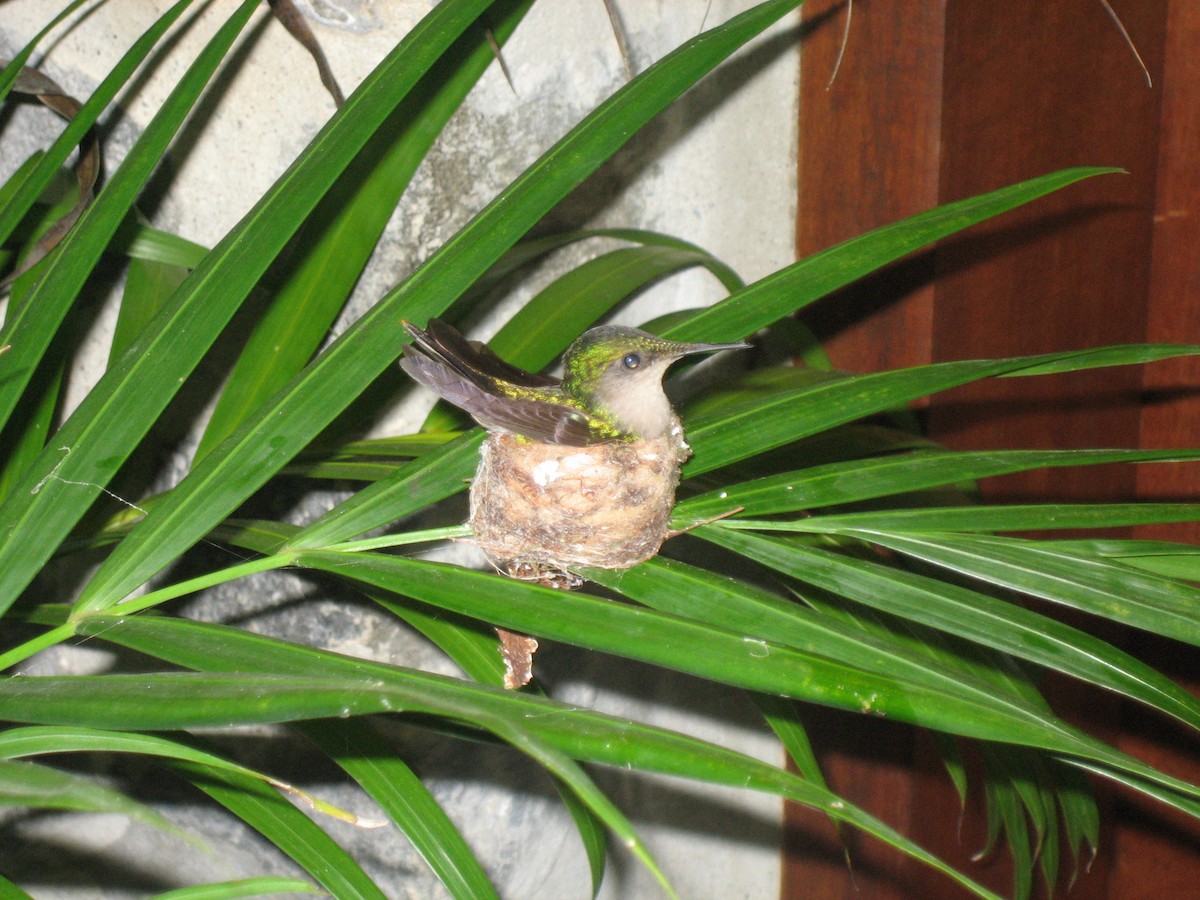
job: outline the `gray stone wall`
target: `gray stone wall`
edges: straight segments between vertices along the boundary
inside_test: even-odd
[[[554,215],[563,226],[629,226],[663,231],[704,246],[752,281],[793,260],[797,78],[795,19],[786,22],[663,115]],[[402,278],[547,147],[627,78],[602,0],[545,0],[536,6],[504,51],[513,85],[493,66],[452,123],[396,214],[350,306],[347,322]],[[284,169],[334,110],[310,59],[266,13],[265,5],[218,90],[181,136],[144,207],[156,225],[207,245],[215,244]],[[120,759],[80,763],[127,786],[211,843],[213,854],[113,815],[7,814],[0,822],[0,869],[41,898],[134,898],[195,881],[290,871],[266,843],[153,768]],[[585,897],[587,864],[569,818],[542,772],[512,751],[474,746],[398,725],[396,739],[482,858],[505,897]],[[779,882],[779,800],[609,771],[595,776],[632,819],[684,897],[773,897]],[[539,658],[538,672],[558,699],[694,734],[778,763],[782,752],[744,696],[661,670],[549,646]],[[189,612],[359,655],[444,671],[453,667],[382,614],[317,582],[278,573],[238,583],[194,599]],[[349,92],[433,4],[416,0],[309,0],[312,27],[345,91]],[[169,5],[163,0],[108,0],[50,42],[34,61],[77,97],[85,97],[132,39]],[[168,56],[121,98],[121,113],[104,121],[106,170],[111,171],[231,4],[218,0],[181,30]],[[628,36],[632,65],[640,70],[701,29],[748,7],[749,0],[615,0]],[[219,737],[238,756],[365,815],[373,811],[314,751],[267,730]],[[354,851],[390,897],[441,897],[442,891],[398,831],[358,831],[337,823],[323,823]],[[717,301],[724,292],[710,275],[693,271],[663,282],[622,311],[622,322]],[[26,109],[6,119],[0,137],[0,174],[6,175],[58,128],[49,113]],[[0,12],[0,50],[9,56],[36,32],[57,5],[40,0],[6,0]],[[660,891],[644,869],[617,850],[602,897],[654,897]],[[30,673],[103,671],[113,660],[86,648],[54,651],[31,661]],[[103,372],[112,314],[99,314],[87,345],[93,349],[72,375],[75,399]],[[579,247],[550,261],[548,268],[514,290],[508,309],[596,247]],[[399,403],[375,433],[411,431],[429,400]],[[484,338],[502,321],[503,311],[476,324]],[[329,496],[303,501],[327,507]]]

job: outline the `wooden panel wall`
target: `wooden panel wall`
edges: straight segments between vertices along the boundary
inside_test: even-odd
[[[802,72],[798,251],[806,254],[913,212],[1069,165],[1118,165],[1130,173],[1091,180],[943,244],[821,302],[808,319],[824,337],[836,365],[854,371],[1146,340],[1200,343],[1200,164],[1200,5],[1190,0],[1111,0],[1154,79],[1153,90],[1099,0],[916,0],[906,3],[857,2],[844,63],[830,88],[845,6],[832,0],[807,0]],[[1200,403],[1183,388],[1200,385],[1200,363],[1187,362],[1134,370],[1110,370],[1049,379],[1002,379],[933,398],[925,415],[932,437],[957,448],[1121,446],[1200,446]],[[1004,894],[1010,882],[1004,857],[975,866],[968,858],[981,844],[984,824],[972,806],[958,831],[958,804],[927,742],[903,729],[835,713],[816,713],[813,729],[835,788]],[[1197,895],[1200,889],[1200,829],[1117,794],[1103,810],[1109,821],[1099,859],[1069,896],[1106,899]],[[855,869],[852,885],[836,834],[816,816],[793,810],[783,896],[810,898],[958,897],[947,881],[855,836],[847,841]],[[1107,467],[1008,477],[985,485],[989,499],[1126,499],[1132,496],[1198,497],[1200,470]],[[1123,748],[1200,780],[1200,744],[1085,687],[1055,682],[1046,687],[1060,711]],[[1200,685],[1200,668],[1180,646],[1101,629],[1174,674]],[[1195,540],[1200,532],[1179,528],[1141,535]]]
[[[1158,163],[1146,329],[1147,341],[1200,343],[1200,164],[1200,5],[1190,0],[1171,0],[1167,8],[1161,87],[1161,109],[1157,139]],[[1109,897],[1131,900],[1159,900],[1200,894],[1200,826],[1138,799],[1118,804]],[[1200,446],[1200,400],[1195,393],[1200,381],[1200,361],[1189,359],[1148,367],[1143,378],[1148,397],[1141,416],[1142,446]],[[1122,708],[1120,748],[1193,782],[1200,781],[1200,741],[1180,734],[1128,704]],[[1200,654],[1183,650],[1176,644],[1134,635],[1128,647],[1200,693]],[[1149,466],[1138,471],[1137,494],[1148,499],[1196,499],[1200,493],[1198,468]],[[1137,536],[1200,542],[1200,522],[1173,526],[1138,529]]]

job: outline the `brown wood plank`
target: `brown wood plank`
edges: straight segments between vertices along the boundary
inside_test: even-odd
[[[798,252],[802,257],[937,204],[944,0],[921,0],[915,3],[857,3],[841,67],[830,85],[843,33],[845,5],[831,0],[810,0],[803,7],[806,32],[801,55],[801,133],[799,152]],[[806,318],[818,328],[836,367],[861,372],[921,364],[930,360],[933,256],[927,254],[901,264],[821,301],[819,315]]]
[[[1152,271],[1148,301],[1147,340],[1200,344],[1200,171],[1195,159],[1200,143],[1200,4],[1183,0],[1170,2],[1163,93],[1158,190],[1153,220]],[[1200,359],[1169,360],[1146,369],[1144,383],[1151,401],[1142,412],[1141,424],[1144,446],[1200,446],[1200,400],[1195,391],[1200,382]],[[1164,499],[1198,497],[1198,472],[1193,466],[1152,466],[1139,471],[1139,495]],[[1144,529],[1139,537],[1169,536],[1177,540],[1200,541],[1200,526]]]
[[[815,310],[835,364],[859,372],[939,360],[1023,354],[1149,339],[1195,342],[1200,310],[1200,233],[1191,206],[1200,189],[1194,155],[1200,131],[1200,5],[1186,0],[1114,0],[1113,4],[1159,86],[1149,91],[1129,49],[1097,0],[1012,0],[1003,4],[934,0],[902,4],[858,3],[844,65],[831,91],[825,87],[842,30],[827,19],[832,3],[809,1],[802,71],[798,248],[805,254],[912,212],[1065,166],[1083,164],[1123,165],[1131,174],[1092,180],[995,222],[825,301]],[[1050,379],[1007,379],[937,397],[927,415],[932,435],[957,448],[1200,445],[1200,409],[1174,395],[1140,413],[1141,372],[1114,369]],[[907,746],[897,730],[885,753],[875,752],[872,727],[847,725],[832,714],[815,730],[836,748],[826,759],[833,787],[1004,894],[1010,889],[1003,859],[978,868],[968,860],[982,839],[978,809],[970,810],[957,836],[957,804],[928,745]],[[1120,802],[1100,860],[1070,894],[1073,898],[1180,896],[1200,883],[1200,839],[1195,828]],[[876,848],[854,846],[856,886],[851,886],[835,848],[817,854],[813,817],[794,816],[793,858],[784,875],[784,897],[957,897],[945,879]],[[1197,495],[1193,471],[1148,467],[1141,473],[1110,467],[998,479],[985,486],[989,499],[1108,499],[1139,495]],[[1200,746],[1130,717],[1125,746],[1199,780]],[[1101,737],[1115,739],[1118,704],[1085,689],[1053,682],[1048,688],[1057,708],[1071,710]],[[1200,364],[1188,363],[1148,369],[1145,384],[1165,396],[1181,385],[1200,383]]]
[[[1169,2],[1162,93],[1157,194],[1153,223],[1152,264],[1147,314],[1148,341],[1200,343],[1200,216],[1196,207],[1200,194],[1200,169],[1196,164],[1196,148],[1200,146],[1200,4],[1187,0]],[[1155,900],[1196,895],[1200,881],[1200,828],[1194,819],[1164,812],[1160,806],[1131,798],[1117,806],[1119,817],[1113,833],[1111,896],[1129,900]],[[1187,358],[1146,367],[1144,382],[1150,400],[1141,415],[1141,444],[1147,447],[1200,446],[1200,362]],[[1200,741],[1165,722],[1127,705],[1122,711],[1120,748],[1177,776],[1200,783]],[[1200,690],[1200,656],[1194,648],[1137,635],[1129,649],[1196,691]],[[1200,499],[1200,469],[1188,466],[1142,466],[1137,479],[1138,495],[1148,499]],[[1200,525],[1195,523],[1136,529],[1136,537],[1200,542]]]
[[[933,355],[939,360],[1036,353],[1143,340],[1157,159],[1158,93],[1147,88],[1126,45],[1098,3],[1076,0],[1048,4],[1031,0],[992,4],[952,2],[947,13],[941,200],[948,201],[1063,167],[1082,164],[1121,165],[1131,174],[1093,179],[980,228],[939,248]],[[1140,372],[1134,369],[1110,369],[1052,378],[1000,379],[933,398],[929,416],[930,435],[955,448],[1138,446]],[[985,483],[982,494],[992,501],[1119,499],[1132,496],[1135,486],[1132,469],[1109,468],[1027,473]],[[1074,683],[1051,679],[1046,688],[1056,709],[1101,737],[1113,739],[1120,703]],[[1165,2],[1114,4],[1152,72],[1162,72]],[[1100,859],[1070,893],[1073,898],[1109,897],[1109,863],[1114,843],[1102,845]],[[957,865],[968,864],[969,850],[930,825],[922,842]],[[988,878],[988,886],[1004,891],[1007,881]],[[937,890],[932,876],[924,875],[926,887]]]
[[[1145,309],[1156,164],[1157,92],[1149,91],[1112,22],[1093,0],[1070,0],[1053,4],[1020,0],[1002,4],[952,3],[948,10],[941,195],[945,202],[1070,165],[1100,164],[1124,166],[1131,174],[1094,178],[947,242],[939,249],[934,354],[938,360],[1024,354],[1141,340],[1145,332]],[[937,399],[929,424],[938,438],[962,448],[1012,445],[1015,436],[1026,445],[1057,447],[1137,444],[1139,372],[1113,369],[1056,378],[994,380]],[[1052,473],[1010,478],[1004,494],[1040,495],[1064,485],[1064,499],[1094,496],[1101,481],[1092,472]],[[1121,5],[1121,15],[1149,63],[1161,71],[1163,3]],[[1121,489],[1132,493],[1132,477]]]
[[[918,3],[857,3],[841,67],[830,85],[843,35],[845,5],[833,0],[808,0],[802,8],[806,31],[801,54],[801,134],[799,149],[798,255],[803,256],[937,204],[943,0],[922,0]],[[930,361],[933,260],[930,254],[893,268],[821,301],[819,314],[805,319],[816,326],[836,366],[862,372],[921,364]],[[830,785],[853,802],[864,804],[902,831],[908,829],[916,786],[911,773],[912,731],[827,711],[805,711]],[[849,833],[846,839],[854,874],[851,879],[839,836],[823,817],[789,804],[786,814],[788,829],[782,896],[820,900],[867,897],[890,900],[911,896],[905,861],[877,843]]]

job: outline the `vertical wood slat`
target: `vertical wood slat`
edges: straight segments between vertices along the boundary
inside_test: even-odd
[[[1153,222],[1154,237],[1147,323],[1147,340],[1200,343],[1200,167],[1196,163],[1200,139],[1200,4],[1183,0],[1172,0],[1169,5],[1159,155],[1159,176]],[[1151,401],[1143,410],[1141,424],[1145,446],[1200,446],[1200,405],[1193,393],[1200,382],[1200,359],[1171,360],[1146,369],[1144,382]],[[1166,498],[1196,496],[1197,472],[1193,467],[1152,466],[1139,471],[1138,487],[1140,495]],[[1144,529],[1138,536],[1200,540],[1200,526]]]
[[[1130,51],[1097,0],[1013,0],[999,5],[966,0],[923,0],[908,4],[857,3],[845,62],[831,91],[825,87],[841,32],[828,3],[808,1],[802,67],[798,248],[801,256],[921,209],[1072,164],[1121,164],[1130,174],[1092,180],[976,230],[822,302],[814,311],[836,365],[860,372],[942,360],[1029,353],[1149,339],[1200,342],[1200,221],[1190,208],[1200,194],[1200,173],[1189,162],[1200,143],[1200,5],[1186,0],[1127,0],[1112,3],[1154,76],[1157,89],[1148,91]],[[1139,413],[1140,372],[1118,369],[1051,379],[1005,379],[933,399],[927,418],[934,438],[958,447],[1200,446],[1200,410],[1175,399]],[[977,810],[966,817],[961,843],[956,836],[957,802],[927,744],[897,746],[905,737],[824,712],[815,730],[837,749],[825,759],[832,786],[1003,893],[1009,885],[1002,859],[980,869],[968,861],[983,832]],[[1145,828],[1118,803],[1116,823],[1105,836],[1101,860],[1070,895],[1077,898],[1176,896],[1200,883],[1200,839],[1195,828]],[[790,812],[792,860],[785,868],[783,897],[957,897],[946,881],[882,851],[854,846],[854,886],[835,844],[821,857],[819,821]],[[1078,499],[1197,494],[1196,470],[1145,466],[1141,472],[1111,467],[996,479],[985,487],[989,499]],[[1057,705],[1090,709],[1088,727],[1111,740],[1117,735],[1118,704],[1068,684],[1050,686]],[[1136,738],[1146,722],[1128,720],[1136,729],[1121,746],[1176,767],[1200,756],[1193,741],[1164,753],[1160,741]],[[1200,383],[1200,364],[1148,368],[1145,385],[1161,391]],[[870,746],[891,739],[884,754]]]
[[[1191,0],[1170,0],[1167,14],[1156,205],[1154,210],[1149,299],[1147,309],[1147,339],[1152,341],[1200,343],[1200,170],[1195,161],[1200,141],[1200,5]],[[1111,897],[1126,900],[1155,900],[1196,895],[1200,882],[1200,826],[1193,819],[1167,813],[1154,804],[1133,800],[1119,805],[1110,877]],[[1183,359],[1145,368],[1144,383],[1149,401],[1141,415],[1141,446],[1200,446],[1200,360]],[[1200,781],[1200,742],[1126,704],[1121,723],[1120,749],[1192,782]],[[1200,499],[1200,470],[1189,466],[1141,466],[1137,481],[1138,495],[1148,499]],[[1136,635],[1129,650],[1149,659],[1194,691],[1200,690],[1200,660],[1194,648]],[[1200,522],[1136,529],[1136,537],[1200,542]]]
[[[857,4],[841,66],[830,85],[843,35],[845,5],[837,0],[808,0],[802,9],[806,32],[801,52],[801,131],[799,145],[798,252],[803,256],[937,204],[943,2]],[[924,255],[823,300],[819,314],[808,317],[838,367],[861,372],[922,364],[929,360],[932,332],[932,256]],[[814,710],[804,713],[816,746],[825,746],[824,769],[833,786],[854,802],[861,802],[904,831],[908,828],[913,799],[911,731],[830,711]],[[907,896],[905,863],[876,843],[851,834],[844,835],[854,870],[852,882],[838,835],[822,816],[788,805],[783,887],[784,897],[896,900]],[[908,341],[891,340],[897,334],[909,335]]]
[[[843,33],[845,5],[841,0],[809,0],[802,7],[806,29],[801,55],[801,115],[799,153],[798,251],[806,255],[937,204],[944,0],[922,0],[918,3],[857,4],[840,69],[833,76]],[[929,361],[932,318],[932,256],[926,253],[821,301],[819,314],[807,320],[818,329],[836,366],[850,371],[865,372],[920,364]]]
[[[1129,174],[1096,177],[975,229],[938,249],[934,360],[1026,354],[1144,339],[1155,171],[1158,93],[1148,89],[1118,31],[1095,0],[1021,0],[1000,4],[967,2],[949,4],[940,187],[943,203],[1069,165],[1094,164],[1122,166]],[[1090,371],[1060,378],[1002,378],[936,397],[928,424],[935,437],[962,449],[1004,446],[1071,447],[1137,444],[1139,371],[1128,368]],[[1133,494],[1132,470],[1112,469],[1100,480],[1093,469],[1018,475],[987,487],[995,494],[1088,499],[1118,492]],[[1142,2],[1117,5],[1148,64],[1161,72],[1163,2]]]

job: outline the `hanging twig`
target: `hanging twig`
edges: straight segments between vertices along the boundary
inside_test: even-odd
[[[1113,8],[1107,0],[1099,0],[1103,7],[1116,26],[1118,30],[1142,71],[1148,87],[1153,88],[1153,82],[1150,72],[1123,23]]]
[[[491,28],[487,28],[485,31],[487,41],[498,63],[503,75],[514,95],[517,94],[511,73],[507,65],[500,46]]]
[[[344,102],[344,96],[321,47],[301,13],[297,9],[292,0],[267,0],[275,18],[280,22],[296,41],[304,47],[315,61],[321,82],[332,97],[336,106],[340,107]]]
[[[618,13],[612,0],[604,0],[604,4],[617,45],[626,70],[627,77],[631,80],[635,74],[632,64],[625,32]]]
[[[79,196],[75,206],[50,226],[11,273],[0,282],[0,292],[7,292],[13,281],[50,253],[72,228],[92,199],[92,192],[98,178],[101,164],[100,145],[94,130],[90,128],[79,144],[79,156],[75,167]],[[18,93],[35,97],[44,105],[69,122],[78,114],[82,104],[67,94],[59,85],[36,69],[26,67],[18,75],[12,90]],[[0,67],[6,64],[0,61]]]
[[[846,5],[846,13],[841,41],[832,72],[826,86],[826,91],[831,89],[835,81],[841,66],[848,43],[851,25],[853,9],[853,0],[847,0]]]

